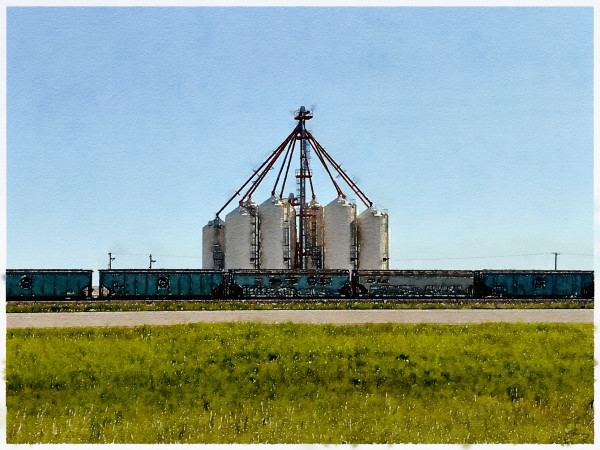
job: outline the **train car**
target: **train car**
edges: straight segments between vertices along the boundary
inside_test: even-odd
[[[290,299],[298,298],[305,299],[340,298],[351,297],[352,293],[350,270],[258,270],[246,269],[244,270],[229,270],[230,278],[229,291],[231,298],[255,299],[253,298]]]
[[[25,300],[29,301],[44,300],[67,300],[90,299],[92,294],[92,270],[45,269],[11,269],[6,271],[6,300],[11,301]]]
[[[450,270],[356,270],[354,274],[355,295],[360,298],[464,298],[472,296],[474,283],[474,271]]]
[[[477,272],[475,295],[483,297],[495,297],[518,298],[528,297],[537,298],[593,298],[594,292],[593,271],[548,271],[534,270],[530,271],[510,270],[486,270]]]
[[[100,298],[137,299],[199,299],[224,297],[226,293],[226,286],[227,282],[225,272],[216,270],[168,269],[123,269],[119,270],[99,270]]]

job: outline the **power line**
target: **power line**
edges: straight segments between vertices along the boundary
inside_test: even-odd
[[[395,261],[430,261],[451,260],[474,259],[497,258],[513,257],[534,256],[539,256],[546,255],[549,253],[537,253],[533,254],[528,254],[506,255],[501,255],[479,256],[457,257],[435,258],[417,258],[399,259],[395,259]]]
[[[517,257],[536,256],[541,256],[550,254],[554,254],[554,251],[549,253],[538,253],[524,254],[502,255],[475,256],[457,257],[426,258],[413,258],[393,259],[396,261],[431,261],[454,260],[476,259],[497,258]],[[180,255],[155,254],[154,256],[174,258],[181,258],[202,259],[202,256]],[[111,253],[112,256],[148,256],[147,252],[143,254],[121,253]],[[563,255],[582,256],[591,257],[595,255],[591,254],[568,253],[559,253]]]
[[[158,254],[154,256],[158,256],[163,257],[182,258],[187,258],[200,259],[203,257],[199,256],[180,255],[164,255]]]
[[[201,256],[179,255],[172,255],[158,254],[154,254],[154,256],[164,257],[183,258],[190,258],[199,259],[203,258]],[[142,254],[120,253],[111,253],[111,255],[116,256],[148,256],[148,254],[146,253]]]

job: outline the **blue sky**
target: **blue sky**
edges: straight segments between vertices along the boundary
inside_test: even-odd
[[[150,252],[162,268],[201,268],[201,228],[294,127],[292,111],[300,105],[316,108],[307,128],[376,204],[390,212],[392,268],[401,269],[552,269],[556,250],[560,269],[593,269],[593,8],[554,8],[12,8],[7,9],[7,268],[106,268],[109,251],[117,254],[114,268],[146,268]],[[313,163],[318,201],[326,205],[336,194],[314,157]],[[273,174],[253,197],[259,204],[268,197],[275,179]]]

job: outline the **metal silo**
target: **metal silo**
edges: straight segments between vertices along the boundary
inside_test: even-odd
[[[274,195],[258,206],[258,213],[260,221],[260,269],[289,269],[294,267],[294,263],[293,256],[296,243],[295,232],[295,209],[285,200]]]
[[[225,243],[225,269],[254,269],[260,267],[259,256],[259,240],[258,233],[259,221],[257,204],[251,200],[247,200],[244,204],[239,206],[226,216]]]
[[[389,238],[388,217],[387,213],[383,213],[372,207],[362,212],[357,218],[358,244],[358,255],[359,261],[358,268],[362,270],[389,270]]]
[[[202,269],[216,270],[224,268],[225,234],[225,222],[218,218],[216,218],[203,227],[202,232]]]
[[[356,222],[357,208],[355,204],[349,202],[340,196],[324,207],[325,233],[325,269],[342,269],[351,270],[355,268],[357,261],[357,243]]]
[[[306,246],[307,257],[306,262],[307,269],[324,269],[324,242],[325,231],[324,208],[320,203],[313,199],[304,210],[307,215]]]

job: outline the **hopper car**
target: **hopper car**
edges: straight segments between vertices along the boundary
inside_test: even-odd
[[[175,270],[163,269],[148,269],[144,270],[132,269],[122,270],[99,270],[99,298],[135,299],[144,298],[167,299],[184,299],[222,297],[226,296],[226,275],[223,271],[179,269]]]
[[[321,270],[317,271],[303,270],[231,270],[229,280],[230,284],[229,293],[230,297],[240,299],[265,298],[299,298],[303,299],[340,298],[350,298],[352,294],[350,271],[346,270]]]
[[[410,270],[371,270],[359,271],[354,271],[354,283],[356,296],[360,298],[442,298],[446,297],[463,298],[473,296],[474,291],[474,271],[442,271],[428,270],[424,271]]]
[[[92,270],[78,270],[58,269],[50,270],[15,269],[11,270],[6,270],[6,296],[7,300],[44,300],[63,299],[68,300],[87,299],[91,299],[92,295]]]
[[[302,301],[346,299],[398,300],[409,301],[418,299],[433,300],[454,299],[467,301],[475,299],[592,299],[594,295],[594,271],[541,271],[497,270],[466,271],[452,270],[243,270],[141,269],[123,269],[119,270],[99,270],[99,299],[145,300],[162,299],[179,299],[202,300],[214,299],[229,300],[277,299]],[[6,270],[6,299],[10,301],[65,300],[92,300],[92,270]]]
[[[489,270],[475,271],[475,289],[479,296],[484,297],[509,298],[539,297],[550,298],[564,298],[568,297],[581,298],[593,298],[594,290],[593,271],[533,271],[501,270],[495,271]]]

